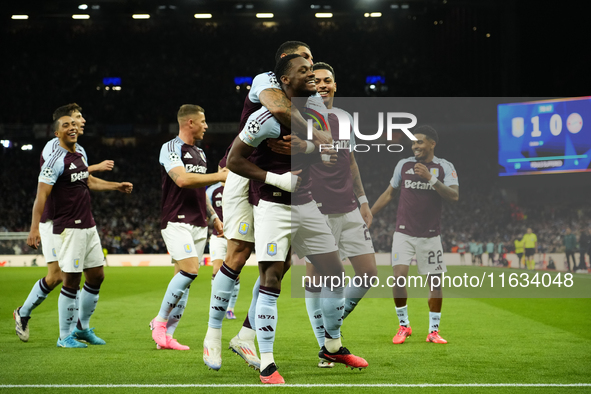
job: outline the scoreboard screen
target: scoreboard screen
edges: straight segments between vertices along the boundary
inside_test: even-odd
[[[561,99],[503,104],[498,105],[499,176],[525,175],[559,173],[584,172],[591,172],[591,97]]]

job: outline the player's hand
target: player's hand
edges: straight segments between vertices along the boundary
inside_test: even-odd
[[[132,183],[128,182],[121,182],[117,188],[117,190],[123,193],[130,194],[132,191],[133,187]]]
[[[298,176],[302,171],[303,170],[296,170],[298,171],[293,171],[291,172],[292,174],[297,176],[297,180],[294,188],[293,189],[292,193],[295,193],[299,188],[301,184],[302,180],[302,178]]]
[[[307,146],[306,142],[295,135],[287,135],[283,136],[283,140],[277,139],[268,139],[267,143],[273,152],[280,154],[289,155],[294,155],[300,153],[305,153]]]
[[[373,220],[373,216],[368,203],[362,203],[360,207],[360,212],[363,219],[368,229],[370,228]]]
[[[414,167],[414,173],[422,178],[427,181],[431,180],[432,174],[430,174],[428,169],[424,164],[420,163],[416,163]]]
[[[218,237],[222,237],[223,235],[223,225],[222,221],[218,218],[214,218],[213,225],[215,229],[218,233]]]
[[[38,228],[36,229],[31,229],[27,239],[27,245],[34,249],[38,249],[38,247],[40,243],[40,233]]]
[[[332,149],[323,149],[321,152],[321,156],[323,164],[328,167],[332,167],[336,165],[338,157],[338,153],[336,150]]]
[[[333,144],[333,140],[331,135],[328,131],[324,131],[313,128],[313,137],[312,142],[318,147],[321,145],[327,145],[327,144],[331,145]]]
[[[225,182],[227,178],[229,172],[228,168],[223,168],[218,171],[219,178],[219,182]]]
[[[114,161],[112,160],[104,160],[104,161],[96,165],[97,169],[95,170],[98,172],[110,171],[113,169],[114,165]]]

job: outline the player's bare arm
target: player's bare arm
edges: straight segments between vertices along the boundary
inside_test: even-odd
[[[445,200],[449,202],[457,202],[459,199],[459,186],[455,185],[448,186],[437,180],[433,187],[441,197]],[[433,175],[429,171],[425,165],[421,163],[415,163],[414,170],[415,174],[427,181],[430,181]]]
[[[114,165],[114,161],[112,160],[104,160],[104,161],[98,164],[92,165],[88,167],[88,170],[90,174],[97,172],[111,171],[113,169]]]
[[[88,182],[88,186],[90,190],[97,191],[119,191],[128,194],[132,192],[133,186],[130,182],[114,182],[106,181],[96,177],[89,175]]]
[[[267,108],[282,125],[291,129],[296,134],[302,136],[307,136],[307,123],[302,116],[296,107],[292,107],[292,103],[281,89],[272,88],[263,90],[259,96],[262,105]],[[332,144],[333,140],[329,132],[323,131],[313,128],[313,142],[317,147],[321,144]]]
[[[373,216],[374,216],[389,203],[392,199],[396,197],[400,191],[400,189],[396,189],[389,185],[388,185],[387,189],[382,193],[371,208],[371,212]]]
[[[198,188],[208,186],[220,182],[225,182],[228,171],[223,169],[215,173],[205,174],[201,174],[187,173],[183,167],[179,166],[171,169],[168,173],[169,175],[176,185],[182,188]]]
[[[27,240],[27,244],[34,249],[38,249],[40,242],[40,235],[39,228],[40,220],[44,210],[46,201],[50,194],[52,190],[53,186],[39,181],[36,198],[33,206],[31,226],[29,234]]]
[[[221,220],[219,218],[212,206],[211,201],[208,195],[206,195],[206,210],[208,219],[214,218],[213,219],[213,224],[215,229],[218,233],[217,237],[222,237],[223,235],[223,224]]]
[[[350,169],[352,177],[353,182],[353,186],[354,192],[358,200],[362,197],[364,197],[365,193],[361,179],[361,177],[358,166],[356,162],[355,157],[353,151],[350,154]],[[366,197],[360,200],[360,212],[364,221],[369,228],[371,225],[373,218],[373,216]]]
[[[286,155],[293,155],[301,153],[305,153],[307,148],[307,143],[296,135],[294,134],[283,136],[283,139],[268,139],[267,144],[273,152]]]
[[[247,159],[256,148],[250,146],[245,143],[237,136],[228,155],[227,164],[227,168],[231,171],[246,178],[259,181],[265,183],[270,184],[289,192],[295,192],[301,183],[301,179],[298,175],[302,170],[279,175],[269,172],[262,169]]]

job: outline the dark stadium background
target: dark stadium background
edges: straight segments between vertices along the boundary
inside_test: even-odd
[[[112,158],[117,163],[114,172],[98,175],[108,180],[126,180],[135,183],[131,198],[115,193],[93,194],[93,211],[105,247],[112,253],[166,253],[159,231],[160,173],[158,155],[161,144],[172,137],[168,130],[181,103],[192,103],[204,106],[210,127],[202,145],[208,157],[209,171],[215,171],[220,158],[238,130],[227,123],[238,123],[247,87],[245,83],[238,90],[233,78],[254,75],[273,68],[275,49],[285,40],[301,40],[311,45],[315,61],[329,62],[336,69],[339,97],[583,97],[591,92],[591,79],[585,57],[590,36],[581,2],[464,0],[413,1],[349,0],[273,1],[90,1],[86,10],[77,9],[83,1],[58,1],[26,1],[5,3],[0,11],[1,84],[0,139],[12,141],[11,148],[0,147],[0,231],[28,231],[37,181],[39,156],[45,141],[52,137],[47,127],[54,108],[73,101],[81,104],[87,125],[80,143],[86,148],[91,164]],[[517,181],[497,178],[497,132],[495,126],[480,129],[446,130],[435,153],[454,163],[460,177],[460,203],[444,206],[443,239],[446,252],[460,240],[501,241],[508,243],[528,226],[533,227],[546,251],[560,251],[562,233],[567,225],[578,231],[591,223],[588,174],[522,177]],[[371,204],[385,188],[398,158],[410,155],[407,151],[387,164],[370,155],[357,155]],[[389,251],[395,210],[393,204],[375,220],[371,231],[377,251]],[[104,77],[121,77],[121,91],[105,90]],[[366,82],[366,76],[382,76],[386,81],[372,90]],[[0,254],[14,253],[15,242],[0,241]],[[256,12],[274,12],[274,19],[255,19]],[[133,13],[150,13],[150,20],[132,20]],[[315,12],[332,12],[332,19],[315,19]],[[194,19],[193,14],[204,12],[213,14],[212,19]],[[90,14],[89,20],[72,20],[71,14]],[[29,14],[28,20],[11,20],[13,14]],[[367,12],[383,12],[380,18],[364,18]],[[21,253],[32,253],[21,241]],[[25,144],[32,144],[33,150],[20,150]]]

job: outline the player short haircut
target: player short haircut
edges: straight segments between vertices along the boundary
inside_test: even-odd
[[[318,70],[322,70],[322,69],[330,71],[332,75],[333,81],[336,81],[336,75],[334,71],[333,67],[326,63],[322,62],[318,62],[313,65],[313,69],[314,71]]]
[[[177,119],[180,120],[186,117],[187,116],[199,113],[203,113],[205,112],[203,108],[198,105],[189,104],[185,104],[180,107],[178,112],[177,115]]]
[[[284,75],[288,74],[289,72],[292,68],[291,60],[302,56],[298,54],[290,54],[280,59],[276,66],[276,67],[274,71],[276,77],[280,80],[280,78]]]
[[[435,129],[430,126],[419,126],[421,127],[417,127],[414,131],[414,134],[423,134],[428,138],[433,141],[437,143],[439,142],[438,134]]]
[[[54,122],[58,120],[60,118],[64,116],[70,116],[77,111],[81,113],[82,109],[78,104],[74,103],[70,103],[70,104],[65,105],[58,108],[54,111],[52,118]]]
[[[281,44],[276,53],[275,58],[276,64],[279,63],[282,54],[284,53],[288,55],[296,53],[297,49],[302,46],[308,48],[311,52],[311,49],[309,45],[303,42],[299,41],[288,41]]]
[[[61,115],[55,119],[54,118],[53,125],[53,131],[56,132],[58,131],[60,127],[60,123],[59,121],[62,117],[67,116],[71,116],[71,114],[66,114],[68,113]]]

